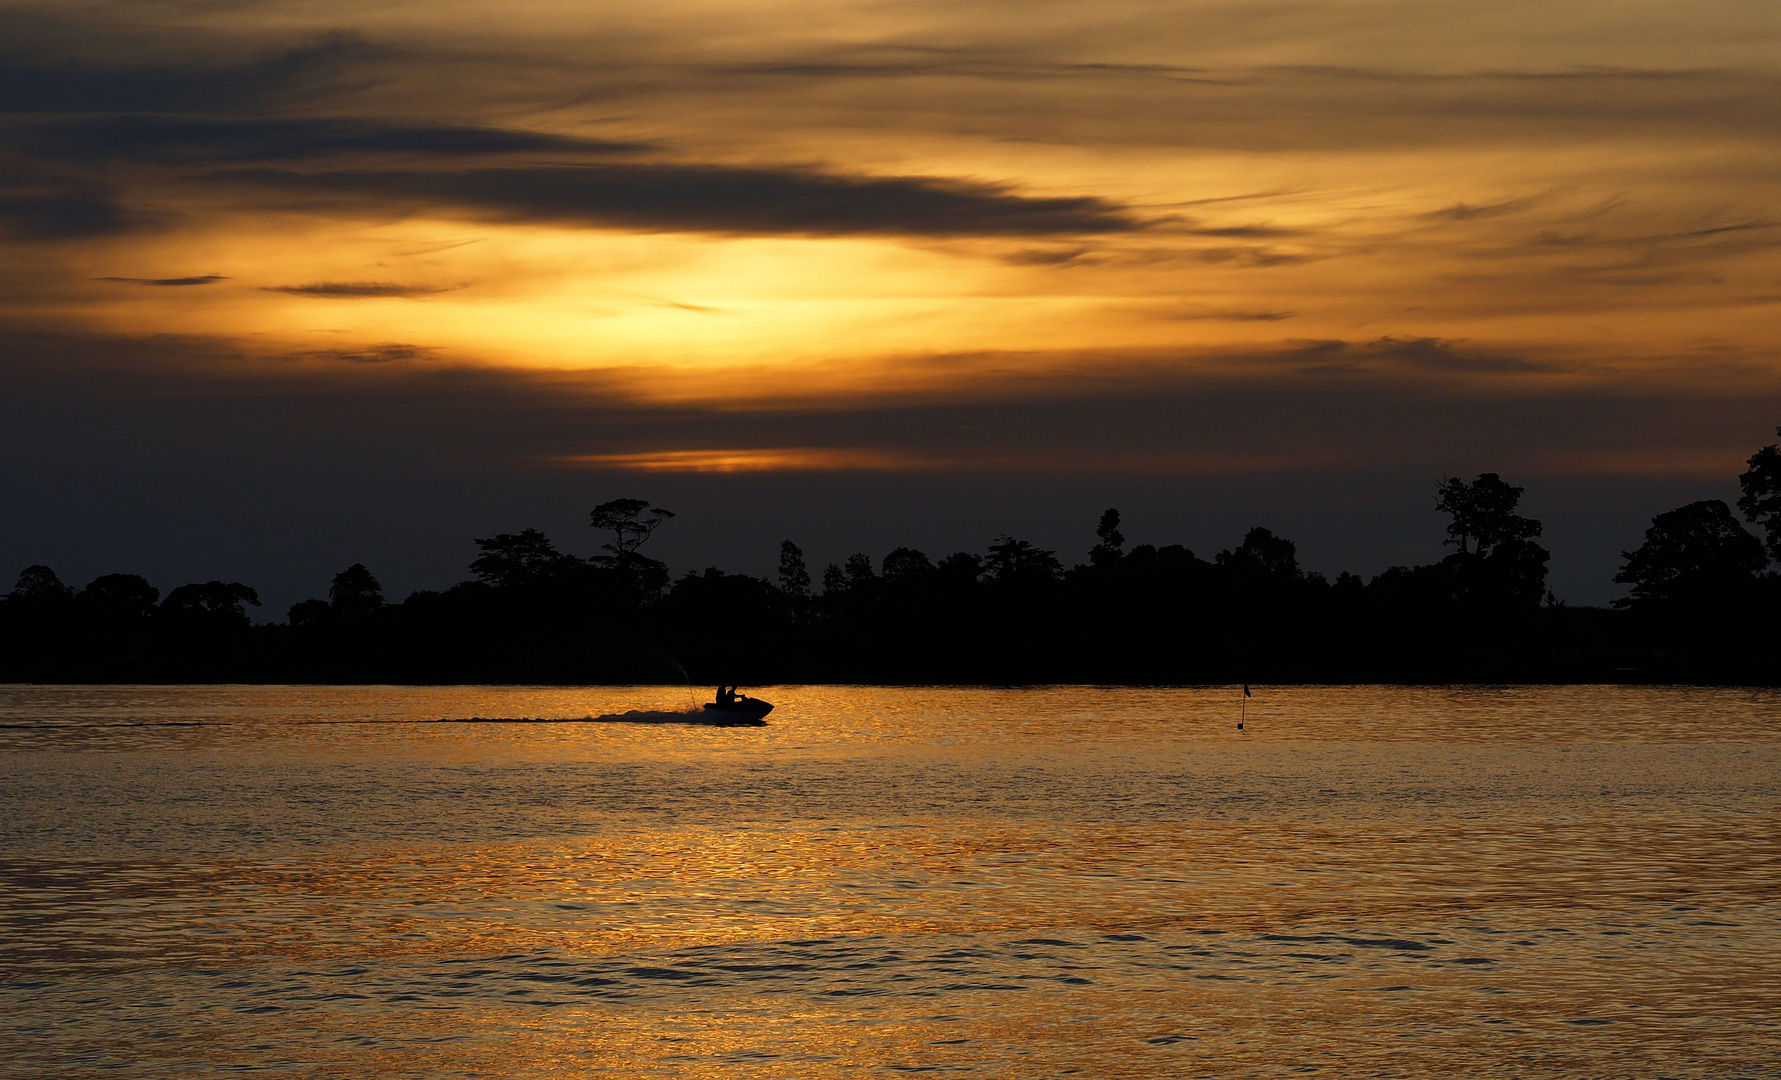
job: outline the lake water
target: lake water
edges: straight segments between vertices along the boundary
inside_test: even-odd
[[[583,717],[686,709],[690,691],[659,688],[0,687],[0,1075],[208,1076],[251,1069],[298,1077],[841,1077],[925,1070],[993,1077],[1374,1076],[1781,1077],[1781,694],[1772,691],[1641,688],[1258,688],[1239,732],[1240,690],[777,688],[756,692],[779,705],[762,729],[637,723],[437,724],[448,717]]]

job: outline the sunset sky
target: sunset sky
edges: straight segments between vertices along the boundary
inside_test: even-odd
[[[395,595],[460,578],[474,537],[538,525],[580,554],[594,549],[586,508],[619,494],[648,498],[680,512],[649,550],[681,571],[708,564],[765,574],[789,535],[819,564],[908,542],[940,555],[1012,531],[1081,561],[1100,509],[1120,506],[1132,542],[1185,542],[1206,558],[1260,523],[1299,541],[1303,563],[1331,574],[1439,558],[1435,481],[1490,470],[1529,488],[1527,510],[1547,522],[1555,590],[1577,603],[1617,596],[1609,577],[1653,514],[1699,497],[1731,498],[1743,460],[1781,424],[1781,6],[1759,2],[970,2],[263,2],[0,3],[0,575],[46,561],[77,585],[102,571],[141,571],[163,587],[219,575],[260,586],[273,618],[351,561],[366,561]]]

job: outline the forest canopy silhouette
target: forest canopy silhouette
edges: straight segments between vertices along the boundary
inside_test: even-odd
[[[1692,681],[1772,684],[1780,680],[1781,449],[1772,443],[1749,457],[1737,506],[1705,499],[1657,515],[1614,579],[1628,590],[1610,609],[1567,607],[1549,592],[1542,523],[1518,513],[1525,490],[1492,473],[1442,480],[1432,495],[1453,550],[1432,565],[1392,567],[1368,580],[1344,571],[1332,579],[1300,567],[1295,543],[1259,525],[1207,560],[1180,544],[1127,546],[1118,509],[1106,509],[1080,564],[1010,534],[944,557],[898,546],[878,560],[860,552],[814,575],[797,543],[783,541],[775,580],[705,568],[676,576],[643,548],[675,515],[640,498],[615,498],[591,509],[588,524],[603,540],[597,555],[579,558],[533,527],[477,539],[469,580],[390,603],[370,567],[355,563],[336,574],[323,598],[293,604],[284,621],[255,625],[248,611],[261,603],[250,585],[214,580],[161,591],[138,574],[106,573],[76,591],[45,564],[26,567],[0,603],[0,679],[13,681],[626,682],[1161,683],[1291,681]]]

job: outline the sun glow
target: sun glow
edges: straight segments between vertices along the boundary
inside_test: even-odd
[[[129,234],[63,259],[72,288],[34,311],[124,335],[175,334],[234,340],[247,354],[272,357],[397,355],[535,369],[628,371],[632,391],[646,398],[698,396],[697,376],[712,375],[712,396],[772,397],[866,384],[890,356],[994,354],[1042,378],[1064,352],[1250,349],[1292,342],[1396,337],[1508,343],[1556,355],[1581,345],[1651,370],[1722,343],[1781,348],[1772,289],[1775,225],[1728,210],[1688,224],[1658,205],[1623,206],[1604,188],[1554,191],[1577,162],[1555,151],[1545,167],[1437,153],[1310,157],[1251,178],[1259,193],[1198,207],[1194,201],[1237,190],[1238,159],[1226,157],[1172,178],[1154,151],[1118,184],[1099,187],[1156,224],[1135,235],[1014,237],[760,237],[519,225],[454,217],[406,217],[392,221],[224,213],[174,233]],[[1038,190],[1070,190],[1072,154],[1061,152]],[[962,373],[938,365],[926,373],[937,391]],[[1324,177],[1319,193],[1291,183],[1309,169]]]

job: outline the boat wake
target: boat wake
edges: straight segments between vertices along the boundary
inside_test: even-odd
[[[468,717],[417,721],[421,723],[456,724],[679,724],[720,727],[727,726],[765,726],[764,720],[720,714],[700,707],[686,710],[632,710],[622,713],[580,717]]]

